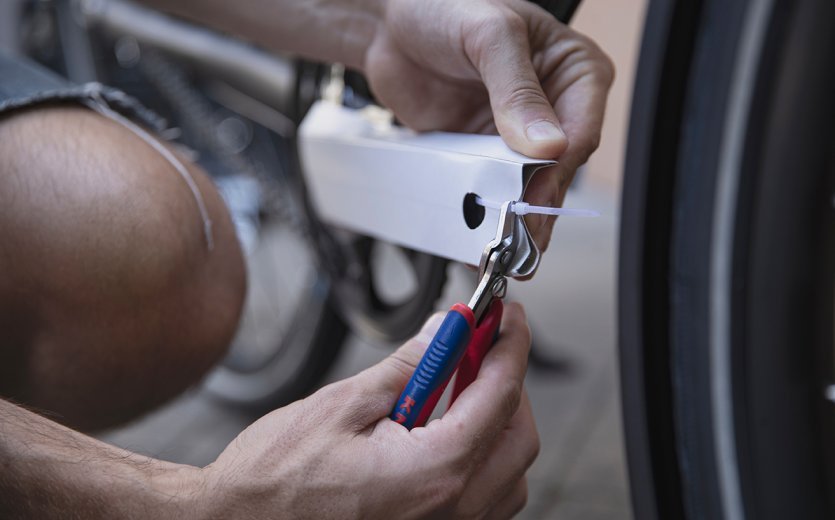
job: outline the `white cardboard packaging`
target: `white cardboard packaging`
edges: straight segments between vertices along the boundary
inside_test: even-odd
[[[392,125],[387,117],[380,117],[380,109],[351,109],[332,102],[319,101],[311,109],[300,128],[299,138],[302,166],[314,206],[321,219],[330,224],[386,241],[453,260],[477,265],[484,248],[496,235],[499,212],[487,208],[483,222],[471,230],[464,218],[464,199],[470,192],[492,201],[521,200],[527,182],[537,170],[556,163],[526,157],[510,150],[498,136],[436,132],[420,134]]]

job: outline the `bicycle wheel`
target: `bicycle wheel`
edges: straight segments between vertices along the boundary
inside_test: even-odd
[[[212,394],[229,403],[264,412],[291,402],[315,389],[340,352],[347,333],[347,327],[336,313],[330,299],[331,290],[329,278],[314,268],[316,262],[304,239],[282,222],[263,222],[259,246],[248,258],[248,270],[251,280],[242,320],[227,357],[207,378],[203,386]]]
[[[833,375],[833,271],[835,267],[833,197],[835,178],[835,67],[835,33],[828,27],[835,19],[835,4],[830,2],[774,0],[699,1],[650,3],[634,97],[623,199],[620,277],[620,350],[625,429],[634,508],[637,518],[737,519],[828,518],[835,516],[832,439],[835,407],[826,397]]]

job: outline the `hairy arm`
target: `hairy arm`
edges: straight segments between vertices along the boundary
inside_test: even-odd
[[[356,69],[363,69],[366,52],[382,20],[384,13],[384,0],[248,0],[231,2],[227,0],[140,0],[146,5],[246,39],[269,49],[287,52],[314,60],[328,62],[339,62]]]
[[[66,518],[163,518],[194,509],[188,498],[199,488],[199,469],[165,462],[141,456],[106,444],[56,423],[4,400],[0,400],[0,518],[53,518],[59,516]]]

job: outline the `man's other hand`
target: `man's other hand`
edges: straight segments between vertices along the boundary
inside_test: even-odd
[[[526,200],[535,205],[559,206],[576,171],[596,148],[599,141],[607,93],[614,77],[614,68],[608,57],[588,38],[570,29],[541,8],[525,0],[424,0],[418,3],[408,0],[389,0],[385,5],[385,22],[381,24],[366,54],[364,67],[375,95],[409,127],[419,130],[441,130],[477,133],[499,133],[511,148],[530,157],[559,160],[558,166],[536,176],[527,190]],[[555,217],[529,215],[528,225],[538,245],[544,250],[548,244]]]

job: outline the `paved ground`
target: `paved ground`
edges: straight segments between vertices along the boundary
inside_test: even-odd
[[[615,351],[614,290],[616,210],[613,197],[587,183],[571,193],[566,206],[601,209],[603,216],[596,219],[565,219],[559,223],[555,239],[533,283],[512,284],[509,297],[526,304],[539,354],[557,362],[557,369],[530,369],[527,384],[542,440],[542,452],[529,474],[530,500],[520,518],[576,520],[617,520],[630,518],[622,444]],[[137,451],[174,461],[203,465],[209,463],[239,431],[256,418],[247,413],[221,406],[196,389],[163,409],[130,426],[104,435],[106,440]],[[338,379],[357,372],[386,355],[388,347],[353,338],[328,379]],[[461,268],[451,268],[452,281],[439,307],[446,308],[450,302],[468,297],[473,276]]]

